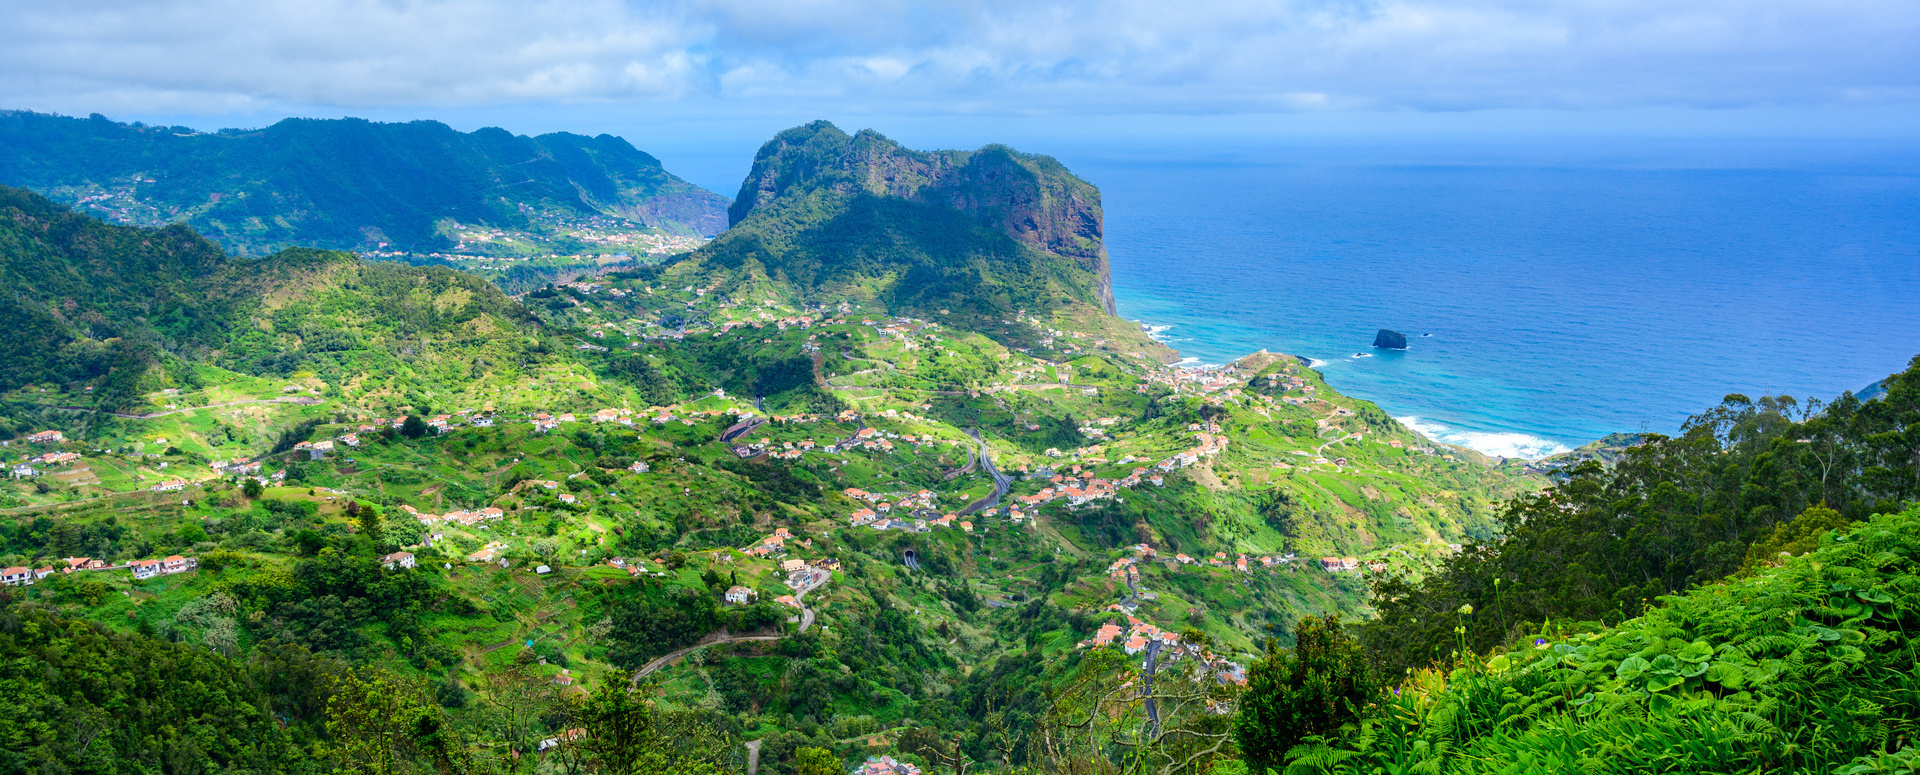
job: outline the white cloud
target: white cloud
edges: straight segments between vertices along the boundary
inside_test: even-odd
[[[665,0],[658,2],[523,0],[99,0],[89,3],[16,3],[0,9],[0,104],[77,112],[219,113],[284,104],[365,108],[688,99],[822,103],[824,107],[894,106],[906,110],[1213,112],[1355,108],[1426,108],[1693,106],[1907,102],[1920,98],[1920,5],[1908,0],[1222,0],[1087,0],[1083,2],[847,0]]]

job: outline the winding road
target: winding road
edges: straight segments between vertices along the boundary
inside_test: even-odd
[[[994,492],[963,509],[959,514],[964,516],[995,507],[1010,489],[1011,478],[999,471],[990,458],[988,446],[981,437],[977,429],[969,429],[967,434],[979,443],[979,452],[978,461],[994,480]]]
[[[676,661],[690,653],[717,644],[756,641],[777,641],[788,636],[782,635],[710,635],[695,644],[656,658],[635,671],[631,684],[636,690],[641,680],[646,676]],[[821,580],[813,585],[804,587],[795,592],[795,600],[801,604],[801,620],[798,632],[805,633],[816,621],[816,613],[804,605],[804,595],[824,585],[830,574],[822,573]]]

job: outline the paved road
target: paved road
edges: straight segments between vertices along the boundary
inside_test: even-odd
[[[720,436],[719,440],[724,443],[729,443],[745,435],[766,422],[765,418],[757,416],[736,424],[728,429]]]
[[[1149,738],[1158,736],[1160,724],[1155,701],[1153,697],[1152,679],[1156,669],[1157,655],[1162,645],[1161,641],[1153,640],[1147,646],[1147,658],[1142,668],[1143,684],[1143,694],[1149,726],[1148,734]]]
[[[979,454],[978,461],[986,472],[990,474],[994,481],[994,492],[988,496],[977,501],[959,512],[962,515],[969,515],[986,509],[995,507],[1009,490],[1011,479],[997,469],[990,457],[988,445],[981,439],[978,429],[970,429],[967,433],[979,443]]]

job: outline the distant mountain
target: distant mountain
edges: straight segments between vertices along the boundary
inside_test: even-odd
[[[850,136],[826,121],[784,131],[763,146],[728,215],[732,228],[688,258],[703,267],[741,269],[793,287],[808,303],[829,303],[850,298],[874,301],[894,312],[964,310],[991,317],[1022,309],[1040,311],[1072,304],[1112,314],[1113,302],[1098,190],[1053,159],[992,144],[976,151],[911,151],[869,129]]]
[[[0,184],[26,187],[114,222],[145,227],[185,222],[234,253],[259,257],[287,247],[425,252],[458,250],[469,253],[573,253],[624,250],[635,231],[692,236],[714,235],[726,226],[726,199],[665,172],[658,160],[617,137],[556,133],[526,138],[493,127],[465,134],[430,120],[391,125],[360,120],[287,119],[261,130],[198,133],[183,127],[160,127],[12,111],[0,113]]]

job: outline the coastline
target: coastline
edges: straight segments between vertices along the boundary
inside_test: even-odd
[[[1378,398],[1339,383],[1337,376],[1329,376],[1328,369],[1339,364],[1372,357],[1372,353],[1361,351],[1347,358],[1330,360],[1292,353],[1278,353],[1266,348],[1225,363],[1209,363],[1183,352],[1173,343],[1180,340],[1165,334],[1177,328],[1176,324],[1161,324],[1127,318],[1148,336],[1182,356],[1169,366],[1175,368],[1214,369],[1262,353],[1294,358],[1321,375],[1322,379],[1345,395],[1375,404],[1410,431],[1435,443],[1468,449],[1491,457],[1535,461],[1573,451],[1581,444],[1517,430],[1482,429],[1465,422],[1435,418],[1420,410],[1386,406]]]

